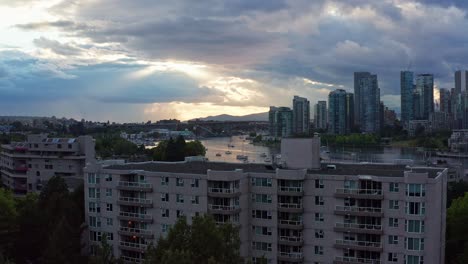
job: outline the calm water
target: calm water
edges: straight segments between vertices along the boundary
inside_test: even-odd
[[[345,160],[359,162],[378,162],[391,163],[397,160],[408,159],[412,160],[417,164],[423,164],[428,161],[446,160],[452,163],[461,164],[463,168],[468,169],[468,159],[444,158],[436,156],[419,148],[382,147],[368,148],[355,148],[351,147],[341,148],[329,148],[323,147],[321,155],[323,159],[332,161],[335,160]],[[260,156],[263,152],[270,158],[274,155],[280,153],[279,149],[262,146],[257,146],[249,143],[249,140],[245,140],[239,136],[232,137],[218,138],[212,138],[201,140],[204,146],[208,149],[206,155],[210,161],[237,162],[243,162],[236,159],[236,155],[247,155],[249,163],[264,163],[265,158]],[[228,150],[233,153],[229,155],[224,153]],[[228,143],[234,145],[234,148],[228,147]],[[215,156],[218,152],[221,156]]]

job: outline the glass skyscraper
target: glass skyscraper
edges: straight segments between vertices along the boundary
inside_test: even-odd
[[[310,123],[310,102],[305,98],[297,96],[294,96],[293,103],[293,132],[296,134],[307,134],[309,133]]]
[[[380,131],[380,90],[378,86],[377,76],[368,72],[355,72],[354,75],[354,117],[355,115],[354,123],[360,128],[362,132],[373,133]]]
[[[401,71],[400,76],[401,98],[401,118],[402,122],[406,122],[414,119],[413,102],[414,80],[414,76],[413,72],[409,71]]]
[[[347,93],[346,90],[338,89],[329,93],[329,114],[328,118],[329,122],[329,133],[334,134],[346,134],[350,132],[351,128],[351,117],[353,114],[352,110],[353,98],[352,94]]]
[[[434,78],[433,74],[418,74],[416,80],[416,89],[419,94],[420,98],[420,115],[421,113],[420,119],[427,120],[429,119],[429,115],[434,112]]]

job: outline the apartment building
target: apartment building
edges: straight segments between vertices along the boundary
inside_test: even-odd
[[[171,163],[158,162],[107,164],[89,164],[86,168],[85,195],[86,217],[89,230],[89,244],[92,252],[102,236],[106,235],[115,255],[127,262],[140,263],[148,244],[157,242],[158,237],[164,236],[179,217],[186,217],[189,223],[196,214],[211,214],[218,223],[230,222],[239,227],[241,243],[241,255],[255,263],[263,256],[271,263],[332,263],[337,264],[374,263],[438,264],[444,262],[446,185],[447,170],[442,168],[423,168],[384,164],[321,164],[318,156],[321,139],[282,139],[282,158],[277,168],[260,164],[243,164],[190,161]]]
[[[40,191],[44,184],[53,176],[60,176],[64,178],[70,188],[72,188],[83,182],[83,169],[87,161],[95,160],[94,139],[89,136],[82,136],[75,138],[48,138],[47,134],[28,135],[26,142],[13,142],[10,144],[2,145],[0,154],[1,162],[1,174],[2,184],[13,191],[17,195],[23,195],[29,192],[35,192]]]

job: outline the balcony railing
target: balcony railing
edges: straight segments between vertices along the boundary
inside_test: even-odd
[[[151,231],[142,229],[134,228],[124,227],[120,227],[120,231],[125,232],[136,234],[146,235],[148,236],[152,235]]]
[[[140,219],[145,220],[150,220],[152,219],[152,215],[143,214],[137,213],[125,212],[121,212],[120,211],[119,216],[126,217],[128,217]]]
[[[303,257],[303,253],[301,252],[278,252],[279,256],[293,259],[302,259]]]
[[[134,203],[141,204],[150,205],[154,202],[150,199],[139,198],[131,197],[119,197],[119,201],[123,202]]]
[[[209,204],[208,207],[209,209],[214,210],[215,210],[232,211],[240,208],[239,206],[231,205],[219,205]]]
[[[382,195],[382,190],[380,189],[358,189],[342,188],[338,188],[337,190],[336,188],[336,193],[343,194],[350,194],[367,195]]]
[[[381,248],[381,243],[379,242],[360,241],[350,240],[342,240],[340,239],[335,241],[337,245],[354,246],[362,247],[375,248]]]
[[[303,237],[301,236],[280,236],[279,239],[280,241],[295,242],[301,242],[303,241]]]
[[[299,193],[303,192],[303,187],[296,187],[284,186],[280,186],[278,187],[280,192],[295,192]]]
[[[118,186],[123,187],[140,188],[152,188],[152,184],[148,183],[136,182],[123,181],[119,181]]]
[[[380,264],[381,262],[380,260],[376,259],[354,258],[356,257],[347,257],[337,256],[339,257],[335,257],[335,262],[344,263],[354,263],[373,264]]]
[[[378,230],[378,231],[382,230],[382,226],[380,225],[365,224],[349,223],[337,223],[336,222],[335,227],[340,228],[346,228],[357,229],[374,230]]]
[[[146,244],[135,243],[131,242],[120,241],[120,245],[125,247],[138,249],[145,250],[146,250],[147,246]]]
[[[125,256],[120,256],[120,257],[123,261],[129,263],[127,262],[134,263],[138,263],[142,262],[142,259],[138,258],[131,257]]]
[[[303,222],[298,220],[281,220],[280,218],[279,223],[279,224],[286,225],[299,226],[303,224]]]
[[[208,187],[208,192],[211,193],[229,194],[239,193],[239,189],[235,188],[218,188],[210,187],[209,189]]]
[[[302,203],[278,203],[278,207],[283,208],[297,209],[301,209],[303,208]]]
[[[381,213],[383,209],[379,208],[371,207],[366,207],[348,206],[336,206],[336,210],[338,211],[355,212],[364,212],[377,213]]]

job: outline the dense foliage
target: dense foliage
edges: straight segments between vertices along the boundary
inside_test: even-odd
[[[451,264],[464,264],[468,263],[468,193],[467,191],[463,196],[455,199],[450,206],[447,211],[447,224],[446,247],[446,263]]]
[[[185,218],[180,218],[176,224],[170,229],[167,237],[161,237],[158,241],[156,247],[150,246],[146,254],[145,264],[150,264],[154,263],[163,264],[208,263],[213,264],[235,264],[242,263],[242,259],[239,252],[240,244],[238,229],[232,225],[228,224],[217,226],[211,216],[198,216],[193,218],[192,225],[188,224]]]
[[[349,135],[321,135],[321,141],[322,145],[327,146],[357,146],[355,147],[362,146],[374,146],[378,145],[380,140],[378,136],[371,134],[351,134]]]
[[[158,146],[152,149],[152,159],[159,161],[183,161],[185,157],[192,156],[204,156],[206,153],[206,149],[199,140],[187,142],[181,135],[176,140],[172,139],[166,140],[159,143]]]
[[[83,263],[87,261],[81,255],[81,234],[84,221],[83,189],[82,187],[70,193],[63,179],[59,177],[52,177],[44,187],[41,195],[29,194],[23,198],[15,198],[6,190],[0,190],[0,215],[1,219],[0,232],[0,250],[2,258],[10,260],[17,264],[24,263]]]
[[[97,156],[103,158],[107,158],[125,156],[127,157],[137,155],[145,155],[145,150],[144,146],[139,147],[135,144],[121,137],[117,134],[100,134],[95,137],[96,143],[95,147]]]

